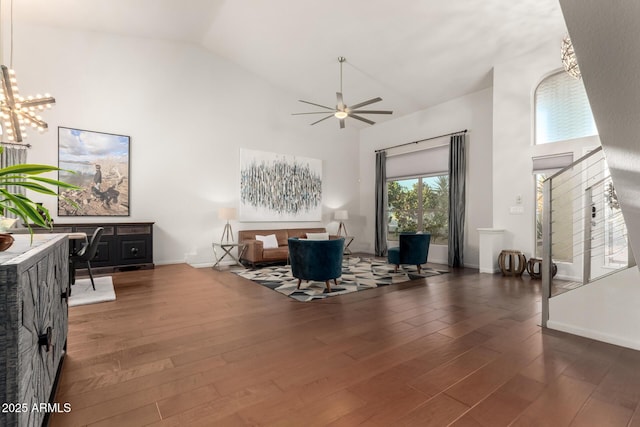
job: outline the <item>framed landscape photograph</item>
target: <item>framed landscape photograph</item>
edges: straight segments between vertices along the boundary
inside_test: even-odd
[[[79,186],[81,190],[69,190],[61,191],[58,198],[58,216],[130,216],[129,202],[130,144],[129,136],[62,127],[58,127],[59,168],[59,180]]]

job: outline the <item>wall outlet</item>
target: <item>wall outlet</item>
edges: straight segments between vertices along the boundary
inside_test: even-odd
[[[524,207],[522,206],[514,206],[510,207],[510,214],[513,215],[520,215],[524,214]]]

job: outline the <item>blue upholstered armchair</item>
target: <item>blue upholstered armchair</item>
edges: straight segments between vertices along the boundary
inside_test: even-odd
[[[391,264],[395,264],[396,273],[400,264],[416,265],[419,273],[421,272],[421,265],[427,262],[431,234],[427,233],[421,234],[403,233],[399,235],[399,247],[388,248],[388,262]]]
[[[298,283],[297,288],[299,289],[302,280],[325,281],[326,285],[327,291],[331,293],[330,279],[337,285],[337,278],[342,275],[342,264],[343,256],[344,238],[333,239],[329,240],[309,240],[294,238],[288,238],[289,255],[293,276],[298,279]]]

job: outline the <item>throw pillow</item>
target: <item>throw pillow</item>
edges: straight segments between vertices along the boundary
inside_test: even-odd
[[[329,234],[327,233],[306,233],[306,236],[308,240],[329,240]]]
[[[256,235],[256,240],[262,241],[263,243],[263,248],[266,249],[273,249],[278,248],[278,242],[275,234],[271,234],[266,236]]]

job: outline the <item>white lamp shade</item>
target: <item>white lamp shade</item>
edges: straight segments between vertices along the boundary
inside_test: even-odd
[[[232,208],[226,207],[224,208],[219,208],[218,211],[218,217],[219,219],[228,220],[233,220],[237,218],[237,212],[236,208]]]
[[[346,210],[336,210],[334,214],[334,216],[335,220],[344,221],[344,220],[348,220],[348,211]]]

